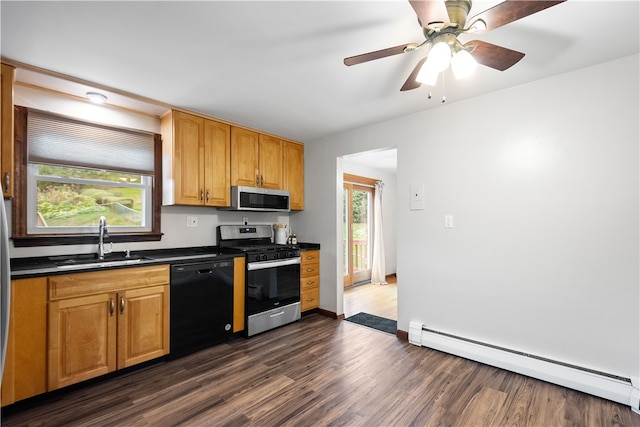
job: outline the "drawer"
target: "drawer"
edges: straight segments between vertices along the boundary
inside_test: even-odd
[[[312,288],[310,289],[302,290],[301,295],[301,311],[306,311],[315,308],[319,308],[319,288]]]
[[[301,264],[303,265],[306,263],[319,263],[320,259],[320,251],[316,250],[312,250],[314,251],[302,251],[301,254]]]
[[[311,263],[309,264],[301,264],[300,269],[300,276],[303,277],[319,275],[320,273],[320,267],[319,263]]]
[[[320,281],[320,279],[318,275],[314,276],[302,277],[300,280],[300,288],[302,292],[306,289],[315,288],[319,287]]]
[[[53,300],[122,290],[169,284],[170,276],[168,265],[157,265],[153,266],[115,269],[107,269],[100,271],[50,276],[48,280],[49,286],[49,299]]]

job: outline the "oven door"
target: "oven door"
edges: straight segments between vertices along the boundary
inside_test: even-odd
[[[247,263],[246,292],[246,312],[247,316],[301,301],[300,300],[300,257],[295,257],[279,260]]]

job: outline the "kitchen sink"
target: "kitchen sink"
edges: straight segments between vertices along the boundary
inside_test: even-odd
[[[56,267],[60,269],[78,269],[87,268],[108,267],[112,267],[136,264],[146,260],[152,260],[154,259],[136,255],[132,255],[126,252],[122,252],[120,253],[114,253],[106,254],[103,259],[98,259],[97,254],[86,254],[50,257],[50,260],[55,262]]]

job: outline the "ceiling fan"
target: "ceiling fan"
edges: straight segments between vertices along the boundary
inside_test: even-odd
[[[418,88],[422,84],[435,85],[438,75],[450,65],[455,76],[459,79],[469,76],[478,63],[503,72],[522,59],[526,54],[479,40],[473,40],[463,44],[458,39],[459,35],[485,32],[497,28],[561,3],[567,0],[548,1],[544,0],[506,0],[468,19],[466,19],[472,5],[472,0],[408,0],[417,15],[418,21],[422,28],[425,39],[422,43],[410,43],[345,58],[343,64],[350,66],[398,54],[414,51],[426,45],[431,46],[428,55],[419,61],[400,90],[404,91]]]

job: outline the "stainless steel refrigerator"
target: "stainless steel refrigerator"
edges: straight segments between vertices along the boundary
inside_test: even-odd
[[[9,324],[10,300],[10,265],[9,242],[9,237],[5,207],[5,203],[3,197],[0,200],[0,316],[1,329],[0,332],[1,357],[0,364],[0,382],[3,376],[7,347],[8,334]]]

